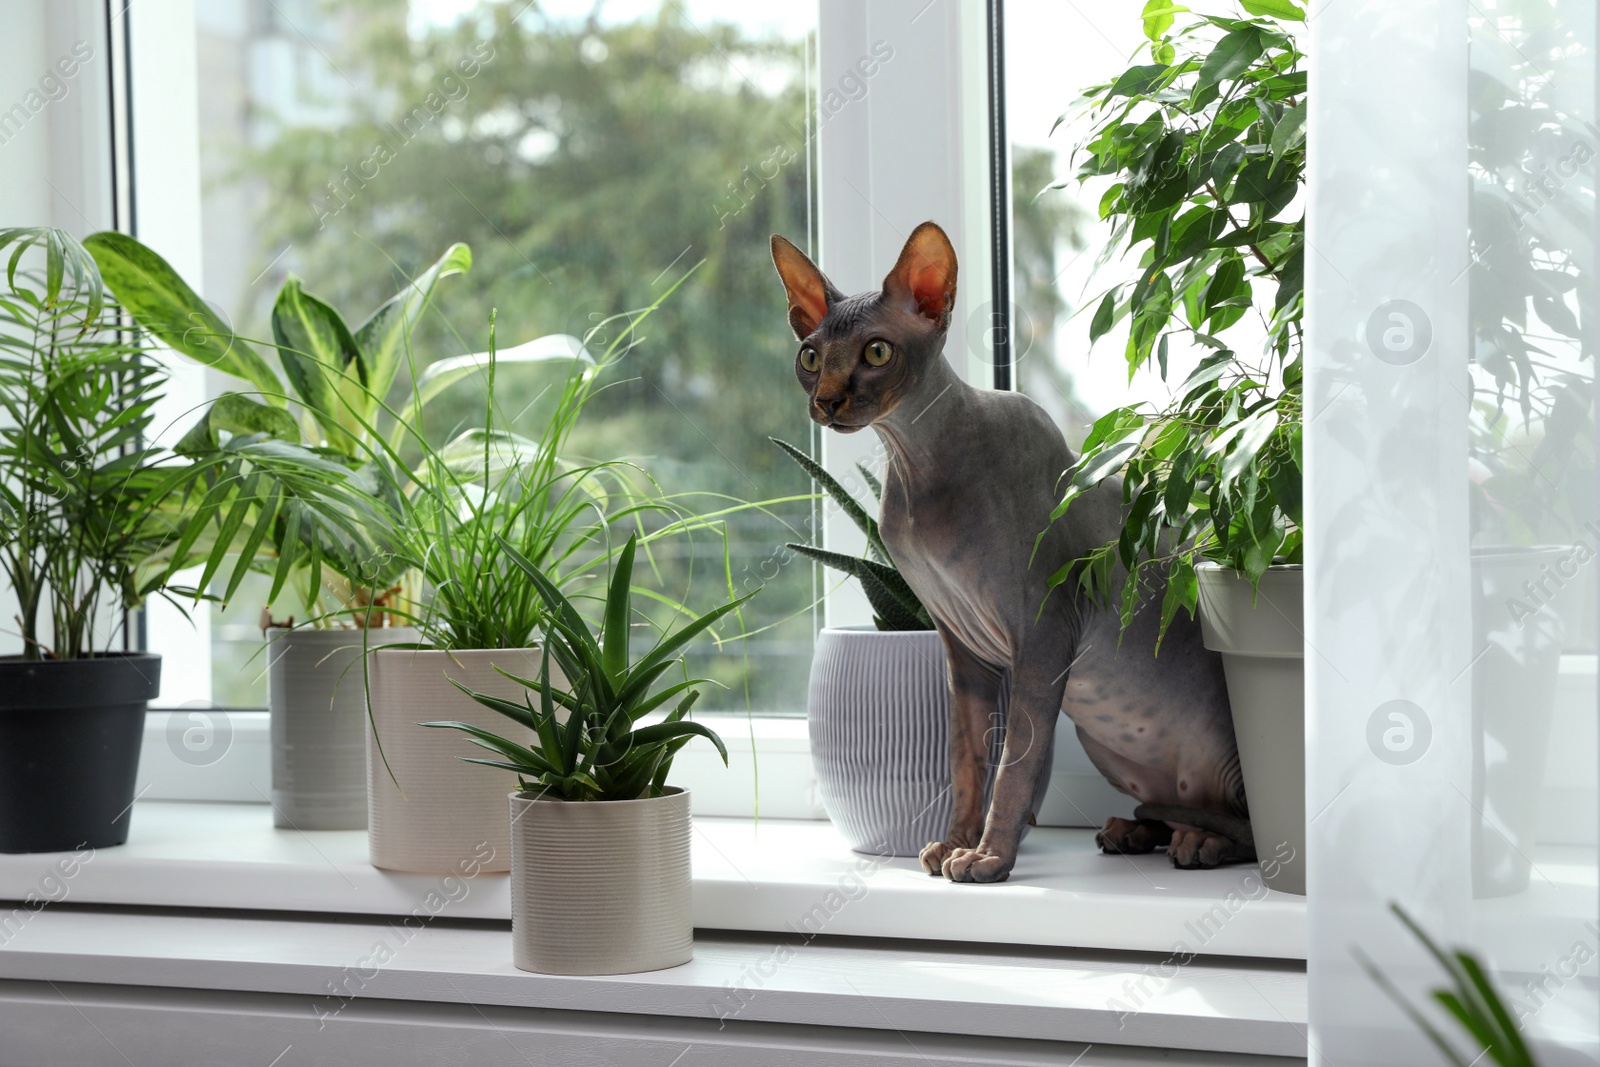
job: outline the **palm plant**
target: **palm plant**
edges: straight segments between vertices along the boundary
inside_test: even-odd
[[[867,538],[868,557],[856,557],[798,543],[789,543],[787,547],[827,566],[843,571],[859,582],[873,609],[875,626],[881,631],[919,631],[935,629],[930,615],[895,567],[881,538],[878,524],[849,492],[819,464],[803,451],[780,439],[768,438],[800,465],[818,486],[823,488]],[[865,465],[857,463],[857,469],[878,503],[881,499],[882,486]]]
[[[348,480],[346,469],[262,432],[240,433],[210,448],[191,448],[185,456],[150,444],[155,413],[167,376],[138,336],[126,333],[120,307],[107,296],[95,259],[64,230],[0,229],[0,249],[11,248],[4,296],[0,296],[0,405],[6,416],[0,431],[0,556],[19,601],[18,626],[25,659],[80,659],[110,647],[119,622],[108,633],[96,634],[114,608],[130,609],[159,594],[183,607],[168,589],[176,571],[202,563],[208,580],[237,548],[242,567],[279,518],[285,499],[298,498],[318,521],[357,544],[364,535],[354,516],[366,499]],[[22,267],[28,253],[43,254],[44,272],[39,275]]]
[[[686,717],[707,680],[692,678],[652,690],[669,671],[681,665],[684,646],[755,594],[726,603],[659,639],[647,653],[635,660],[629,650],[632,619],[632,572],[638,538],[634,533],[616,556],[604,603],[604,620],[598,637],[566,596],[508,541],[500,547],[536,591],[548,612],[540,676],[536,681],[501,672],[539,696],[519,704],[455,684],[472,699],[534,732],[536,742],[526,746],[460,721],[428,722],[422,726],[460,731],[497,758],[462,757],[469,762],[517,772],[522,789],[569,801],[611,801],[660,797],[675,754],[695,736],[710,739],[727,764],[727,749],[714,731]],[[661,721],[645,725],[643,720],[676,699],[676,703]],[[553,657],[566,681],[564,686],[552,683],[550,662]]]

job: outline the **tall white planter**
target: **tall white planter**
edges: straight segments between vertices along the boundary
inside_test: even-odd
[[[650,971],[687,963],[693,955],[690,797],[685,791],[669,787],[660,798],[627,801],[569,802],[513,792],[509,797],[513,861],[511,883],[514,965],[520,969],[550,974],[597,975]]]
[[[824,628],[818,636],[810,675],[808,717],[811,752],[822,802],[830,819],[855,851],[881,855],[916,856],[924,845],[944,838],[951,813],[950,718],[946,658],[943,642],[935,631],[879,631],[871,627]],[[986,790],[992,788],[993,771],[1003,756],[1005,704],[1002,697],[991,738],[991,772]],[[1033,812],[1038,813],[1049,787],[1053,739],[1034,796]]]
[[[1576,568],[1574,546],[1475,549],[1471,560],[1472,608],[1473,825],[1472,830],[1473,889],[1476,898],[1512,895],[1528,889],[1536,844],[1561,654],[1567,633],[1582,626],[1583,597],[1556,598],[1547,603],[1529,594],[1553,586],[1546,576],[1560,577],[1562,567]]]
[[[476,692],[488,693],[521,703],[527,690],[496,672],[495,666],[525,678],[537,678],[542,657],[539,649],[502,650],[388,650],[373,655],[371,664],[372,710],[382,750],[369,729],[367,746],[368,828],[370,861],[377,867],[399,871],[445,873],[472,859],[486,872],[509,871],[512,851],[504,797],[518,786],[516,774],[462,761],[461,756],[493,758],[458,731],[423,729],[416,723],[446,720],[466,722],[523,744],[532,742],[532,732],[472,700],[449,683],[452,678]]]
[[[1203,642],[1207,648],[1221,653],[1255,844],[1263,862],[1263,880],[1271,889],[1304,895],[1306,888],[1304,599],[1303,569],[1298,566],[1273,566],[1262,577],[1257,591],[1240,571],[1204,562],[1196,568]]]
[[[273,629],[269,631],[267,648],[274,826],[302,830],[353,830],[367,827],[366,772],[366,685],[361,660],[364,632],[358,629]],[[372,650],[387,644],[414,642],[419,638],[414,628],[379,628],[367,632],[367,644]]]

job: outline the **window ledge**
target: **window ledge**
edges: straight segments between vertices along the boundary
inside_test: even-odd
[[[455,1021],[455,1033],[487,1026],[495,1008],[555,1009],[589,1019],[594,1034],[622,1032],[623,1026],[591,1020],[649,1017],[699,1021],[699,1030],[678,1032],[678,1041],[710,1046],[760,1041],[762,1023],[813,1028],[823,1036],[807,1039],[790,1028],[781,1038],[792,1050],[820,1040],[832,1047],[853,1033],[880,1032],[896,1046],[911,1033],[983,1036],[998,1056],[1029,1040],[1209,1052],[1193,1057],[1166,1051],[1162,1062],[1220,1062],[1215,1053],[1300,1057],[1305,1056],[1306,992],[1304,970],[1281,962],[1198,959],[1163,976],[1149,957],[918,947],[825,937],[810,941],[702,933],[689,965],[643,974],[597,977],[536,976],[513,968],[506,929],[442,920],[412,931],[387,921],[182,912],[132,913],[67,905],[46,908],[0,950],[0,1020],[13,1019],[18,1039],[43,1026],[41,1011],[56,1010],[66,1031],[81,1031],[67,1008],[96,997],[120,1003],[131,999],[95,991],[129,987],[167,994],[168,1011],[226,991],[293,998],[268,1009],[277,1045],[289,1039],[309,1053],[372,1016],[374,1004],[407,1002],[411,1019],[435,1009],[471,1005],[475,1012]],[[229,1026],[248,1036],[252,1023],[236,1007],[201,1023],[210,1039],[232,1042]],[[407,1053],[411,1043],[386,1039],[385,1064],[428,1062]],[[119,1048],[144,1049],[130,1026],[107,1035]],[[1044,1058],[1037,1049],[1026,1063],[1065,1062],[1058,1053]],[[96,1011],[103,1027],[118,1020],[110,1011]]]
[[[1100,855],[1088,829],[1037,828],[1028,836],[1010,881],[996,885],[956,885],[923,874],[914,859],[882,859],[852,852],[827,822],[697,817],[693,861],[696,928],[766,933],[818,934],[1150,952],[1168,956],[1179,946],[1191,954],[1304,960],[1307,941],[1305,899],[1266,890],[1254,865],[1198,872],[1174,870],[1163,855],[1128,857]],[[404,916],[441,888],[440,876],[396,874],[369,865],[365,831],[303,832],[274,829],[267,804],[143,802],[135,806],[129,844],[95,853],[68,878],[54,875],[56,856],[0,854],[0,900],[24,900],[30,894],[74,903]],[[439,911],[440,918],[508,920],[507,878],[480,874]]]

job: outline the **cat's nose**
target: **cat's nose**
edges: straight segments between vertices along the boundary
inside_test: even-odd
[[[845,400],[844,395],[823,395],[819,394],[813,397],[813,402],[818,411],[830,418],[834,417]]]

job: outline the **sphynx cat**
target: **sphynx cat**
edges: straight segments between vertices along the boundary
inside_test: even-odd
[[[980,389],[966,383],[942,355],[956,293],[957,255],[942,228],[926,221],[912,233],[879,291],[845,297],[795,245],[774,234],[771,251],[789,303],[788,320],[799,343],[795,366],[811,419],[842,434],[872,427],[886,447],[880,533],[898,569],[932,615],[947,652],[951,718],[952,814],[947,835],[920,851],[923,869],[956,882],[998,882],[1010,876],[1060,710],[1072,720],[1088,757],[1114,787],[1139,801],[1134,819],[1109,818],[1096,840],[1105,853],[1147,853],[1163,846],[1176,867],[1205,868],[1255,857],[1220,656],[1203,648],[1197,621],[1178,613],[1155,656],[1161,588],[1153,588],[1125,634],[1115,610],[1097,605],[1071,582],[1050,594],[1046,581],[1060,566],[1119,536],[1124,512],[1121,486],[1109,481],[1075,501],[1063,519],[1051,524],[1059,478],[1077,459],[1045,411],[1021,393]],[[1009,686],[1009,716],[1003,754],[988,812],[983,811],[988,729],[1003,686]]]

